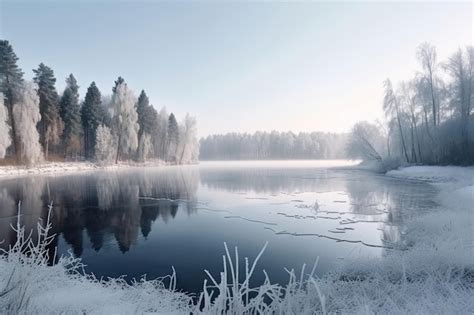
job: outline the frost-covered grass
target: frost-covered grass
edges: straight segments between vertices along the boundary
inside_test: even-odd
[[[275,284],[267,277],[262,286],[250,287],[250,279],[264,250],[251,262],[246,258],[240,260],[237,248],[232,251],[225,246],[222,272],[218,275],[205,271],[208,279],[204,282],[202,294],[194,298],[175,290],[175,273],[168,278],[149,281],[139,281],[129,285],[119,278],[103,281],[82,274],[80,260],[73,257],[61,257],[56,265],[48,267],[46,246],[51,239],[48,235],[49,225],[38,225],[39,241],[33,241],[18,224],[16,228],[18,241],[7,254],[0,258],[0,312],[47,313],[151,313],[258,314],[362,313],[474,313],[474,290],[473,211],[474,197],[473,190],[474,168],[444,168],[416,167],[390,172],[389,176],[424,179],[434,183],[441,189],[437,199],[441,207],[407,222],[401,239],[407,249],[403,251],[389,251],[379,259],[351,261],[321,278],[316,277],[317,264],[312,268],[303,267],[298,271],[287,269],[289,280],[286,285]]]
[[[59,174],[77,172],[90,171],[101,169],[113,170],[134,167],[154,167],[167,165],[167,162],[160,160],[149,160],[145,162],[122,161],[117,164],[105,165],[100,165],[90,162],[85,161],[83,162],[48,162],[31,167],[11,165],[0,166],[0,178],[5,177],[17,177],[30,175],[53,174]]]
[[[48,266],[48,262],[51,257],[47,248],[53,238],[49,233],[52,224],[48,220],[45,224],[38,223],[37,233],[35,237],[18,224],[14,229],[17,235],[17,242],[0,258],[0,313],[53,314],[67,313],[78,314],[119,314],[146,313],[146,312],[168,314],[183,313],[187,312],[189,308],[190,297],[175,290],[176,278],[174,272],[170,277],[149,281],[142,280],[129,285],[122,279],[109,279],[105,281],[99,280],[90,275],[84,275],[81,260],[70,256],[60,257],[58,263],[52,266]]]

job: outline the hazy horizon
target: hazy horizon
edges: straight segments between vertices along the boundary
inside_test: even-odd
[[[121,75],[137,95],[144,88],[156,109],[165,106],[182,118],[186,112],[197,117],[200,138],[217,133],[267,131],[301,131],[346,132],[359,120],[373,120],[382,117],[382,81],[388,77],[395,83],[413,76],[415,69],[420,69],[415,54],[418,45],[426,40],[436,46],[439,60],[443,61],[459,47],[472,44],[472,3],[323,3],[319,2],[303,3],[193,3],[145,2],[137,3],[104,1],[92,4],[49,2],[45,3],[2,1],[0,5],[0,36],[12,43],[27,80],[33,77],[32,70],[42,61],[56,72],[58,93],[62,93],[66,76],[72,72],[78,80],[82,99],[89,84],[94,80],[103,94],[110,94],[114,80]]]

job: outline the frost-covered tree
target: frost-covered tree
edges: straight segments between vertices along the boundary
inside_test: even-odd
[[[4,97],[3,93],[0,93],[0,158],[4,158],[5,157],[7,148],[11,145],[10,131],[10,127],[8,123],[9,119],[8,117],[8,113],[7,109],[4,105]]]
[[[417,56],[423,70],[422,74],[422,78],[425,82],[430,101],[433,126],[439,125],[440,119],[440,114],[439,93],[438,88],[439,84],[438,71],[438,66],[436,48],[432,45],[425,42],[418,47]]]
[[[102,124],[110,128],[112,127],[112,122],[114,114],[114,110],[112,102],[112,95],[102,95],[101,106],[100,105],[101,115],[100,113],[101,119],[101,124]]]
[[[178,162],[178,158],[177,153],[178,155],[179,133],[179,129],[177,121],[173,113],[171,113],[168,120],[167,139],[167,160],[170,161],[177,163]]]
[[[116,93],[116,92],[118,85],[125,83],[125,81],[123,77],[119,76],[115,82],[114,80],[114,86],[112,88],[112,92],[115,93]]]
[[[185,118],[182,124],[179,129],[180,133],[179,138],[178,152],[179,158],[179,164],[196,162],[198,160],[199,152],[199,142],[197,138],[197,128],[196,119],[188,114],[186,114]]]
[[[151,157],[153,153],[153,145],[150,134],[144,133],[140,138],[138,148],[138,159],[141,163],[145,161]]]
[[[13,153],[16,153],[19,145],[17,139],[17,128],[13,116],[13,107],[20,97],[23,81],[23,73],[17,64],[18,58],[9,42],[6,40],[0,40],[0,93],[3,93],[5,100],[5,105],[7,108],[13,146]]]
[[[18,128],[17,136],[19,141],[20,161],[30,166],[37,164],[42,160],[42,151],[39,139],[39,134],[36,127],[41,118],[39,103],[39,99],[34,84],[25,81],[20,91],[17,103],[14,104],[13,113],[15,124]]]
[[[407,143],[410,153],[410,161],[416,163],[422,158],[422,152],[423,152],[419,127],[420,120],[422,113],[419,103],[420,103],[419,93],[417,92],[418,80],[416,79],[406,82],[400,82],[399,92],[398,90],[400,105],[403,115],[407,137],[406,136]]]
[[[80,151],[81,145],[81,132],[82,134],[81,117],[79,99],[79,95],[78,91],[79,87],[75,78],[71,73],[66,80],[66,87],[60,101],[60,115],[64,123],[64,128],[62,136],[62,140],[64,145],[64,150],[66,154],[76,154]]]
[[[54,73],[52,69],[40,62],[39,68],[32,71],[35,73],[34,81],[38,86],[38,92],[40,103],[40,107],[41,119],[39,127],[45,158],[48,159],[49,149],[49,144],[58,144],[61,136],[64,125],[59,114],[59,98],[55,86],[56,78],[54,77]]]
[[[110,128],[101,124],[97,129],[96,134],[96,139],[95,141],[96,145],[95,154],[95,158],[96,162],[102,165],[106,165],[114,163],[114,159],[116,152],[116,142],[114,137],[111,132]]]
[[[307,133],[303,132],[296,134],[292,132],[280,132],[276,131],[266,132],[258,131],[253,134],[243,133],[230,133],[222,135],[212,135],[200,140],[199,158],[206,160],[217,160],[221,159],[228,160],[242,159],[246,160],[251,159],[334,159],[346,157],[345,150],[347,134],[338,134],[318,132]]]
[[[116,157],[115,161],[117,164],[121,154],[125,154],[129,155],[137,149],[138,143],[138,131],[139,127],[138,122],[138,115],[135,106],[135,98],[132,91],[128,87],[126,83],[119,83],[116,87],[115,91],[112,97],[112,105],[114,110],[113,123],[113,132],[117,139]]]
[[[451,107],[454,111],[455,115],[459,120],[461,133],[462,151],[463,159],[468,159],[468,155],[474,155],[474,149],[470,148],[469,143],[469,132],[468,128],[474,108],[474,47],[467,47],[465,51],[460,49],[450,57],[448,61],[445,65],[445,69],[451,77],[452,81],[450,86],[452,94],[451,103]]]
[[[400,108],[400,101],[394,91],[391,81],[387,78],[384,82],[384,96],[383,107],[386,117],[390,120],[396,121],[398,128],[400,136],[400,140],[401,144],[402,154],[406,159],[407,163],[409,160],[404,133],[402,123],[402,112]]]
[[[102,120],[103,112],[101,106],[101,94],[95,83],[96,82],[92,82],[89,87],[87,91],[83,105],[81,109],[81,117],[84,135],[84,142],[85,158],[92,158],[94,155],[95,143],[96,135],[96,131]]]
[[[349,157],[356,158],[361,158],[365,160],[374,160],[381,161],[385,154],[384,150],[385,148],[385,140],[382,135],[381,131],[377,125],[366,122],[357,122],[351,130],[347,147]]]
[[[474,122],[473,118],[474,102],[474,51],[472,47],[457,50],[445,63],[438,63],[435,49],[432,45],[424,43],[417,50],[417,58],[421,65],[422,71],[413,79],[400,83],[395,89],[389,80],[384,82],[385,93],[383,106],[386,114],[386,123],[387,127],[386,137],[388,149],[395,161],[401,158],[410,163],[430,163],[470,164],[474,163]]]

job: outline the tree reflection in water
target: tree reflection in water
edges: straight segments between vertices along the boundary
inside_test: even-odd
[[[53,202],[53,232],[57,235],[51,247],[58,245],[58,238],[62,236],[71,247],[75,256],[81,256],[84,248],[84,236],[87,235],[93,249],[99,251],[104,245],[104,239],[114,237],[121,252],[125,253],[135,244],[140,232],[145,238],[150,234],[153,222],[160,218],[165,223],[176,216],[178,211],[184,211],[188,214],[194,213],[196,206],[196,193],[199,181],[198,169],[191,167],[173,168],[158,170],[143,169],[117,172],[103,171],[93,174],[84,174],[72,176],[22,178],[3,181],[0,193],[0,240],[5,240],[0,246],[5,249],[15,241],[15,235],[9,225],[17,221],[18,208],[17,204],[21,200],[21,223],[28,230],[35,230],[38,222],[45,219],[47,214],[47,205]]]

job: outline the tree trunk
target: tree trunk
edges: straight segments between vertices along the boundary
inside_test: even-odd
[[[415,146],[415,141],[414,126],[412,125],[410,129],[411,135],[411,148],[412,162],[415,161],[413,162],[417,163],[417,160]]]
[[[90,141],[91,133],[89,129],[86,129],[85,146],[85,153],[86,159],[90,159],[91,151],[91,145]]]
[[[139,163],[142,159],[141,154],[142,145],[142,142],[143,132],[140,132],[139,130],[138,137],[138,144],[136,152],[136,159]],[[144,161],[144,156],[143,159]]]
[[[117,149],[116,155],[115,164],[118,164],[119,157],[121,145],[120,146],[121,140],[121,135],[119,135]]]
[[[468,160],[469,154],[469,148],[468,129],[468,117],[462,117],[461,120],[461,125],[462,123],[461,130],[462,152],[463,152],[463,162],[465,162]]]
[[[401,124],[400,115],[398,111],[397,112],[397,119],[399,127],[400,134],[402,145],[402,150],[405,156],[407,162],[409,162],[409,158],[407,152],[404,138]]]
[[[45,153],[44,151],[45,160],[48,161],[49,153],[49,140],[47,139],[45,139]]]
[[[437,125],[437,113],[435,100],[434,91],[433,75],[432,71],[430,66],[429,72],[430,74],[430,89],[432,101],[433,122],[435,128]],[[438,123],[439,125],[439,120]]]
[[[420,143],[418,130],[417,126],[416,119],[413,114],[412,118],[414,123],[414,130],[416,138],[417,145],[418,151],[418,159],[421,163],[422,159],[422,156]]]
[[[433,120],[434,127],[438,126],[437,125],[437,114],[435,100],[434,96],[433,87],[431,87],[432,101]]]
[[[182,150],[179,164],[182,164],[182,159],[183,161],[184,154],[186,147],[186,141],[183,146],[183,150]]]
[[[387,137],[386,145],[387,147],[387,154],[389,158],[391,157],[390,144],[390,140],[388,136]]]
[[[16,126],[13,114],[13,108],[14,104],[13,99],[13,91],[10,89],[8,89],[7,102],[7,108],[9,117],[9,121],[10,123],[13,148],[13,153],[16,157],[16,161],[20,161],[21,157],[21,151],[19,147],[19,144],[16,131]],[[6,82],[8,86],[10,84],[9,79],[7,75]]]

